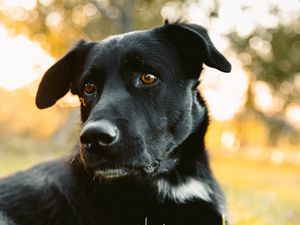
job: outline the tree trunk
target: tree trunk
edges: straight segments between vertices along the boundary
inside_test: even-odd
[[[122,33],[130,31],[133,29],[133,15],[135,0],[126,0],[125,2],[124,0],[123,6],[120,10],[121,14],[120,23],[119,21],[120,30]]]

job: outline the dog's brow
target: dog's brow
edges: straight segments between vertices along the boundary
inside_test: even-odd
[[[104,78],[105,74],[105,68],[104,68],[100,66],[92,65],[94,66],[90,66],[83,75],[82,77],[81,75],[79,82],[82,83],[89,79],[103,80],[102,79]]]
[[[89,69],[88,68],[87,75],[87,76],[94,75],[100,75],[104,73],[105,71],[103,67],[94,65]]]
[[[142,68],[144,65],[144,60],[139,56],[135,53],[129,53],[129,54],[125,56],[124,62],[123,66],[126,68],[135,69],[137,70]]]

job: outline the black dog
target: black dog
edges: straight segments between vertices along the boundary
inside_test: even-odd
[[[79,96],[81,103],[82,128],[79,143],[74,157],[51,162],[37,166],[31,169],[0,181],[0,225],[35,225],[145,225],[218,225],[225,224],[225,209],[222,193],[211,172],[205,148],[204,137],[208,124],[207,108],[197,89],[199,76],[201,72],[203,63],[224,72],[229,72],[231,67],[228,61],[216,49],[209,38],[205,29],[201,26],[181,23],[166,24],[154,29],[133,32],[110,37],[102,41],[94,42],[82,41],[46,72],[40,84],[35,102],[39,108],[48,108],[69,91]]]

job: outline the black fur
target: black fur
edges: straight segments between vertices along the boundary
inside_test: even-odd
[[[47,71],[40,84],[35,102],[40,109],[49,107],[70,90],[80,98],[82,125],[81,139],[72,157],[39,165],[29,170],[1,180],[0,185],[0,224],[12,225],[144,225],[146,220],[149,225],[221,225],[225,210],[223,195],[211,172],[205,148],[204,138],[208,124],[207,108],[197,89],[199,76],[202,69],[202,63],[228,73],[232,69],[227,60],[216,49],[210,40],[205,29],[200,26],[181,23],[167,24],[160,27],[144,31],[139,31],[111,37],[102,41],[94,42],[82,41]],[[140,74],[153,74],[159,78],[155,83],[148,85],[141,82]],[[91,93],[83,92],[86,83],[92,83],[96,89]]]

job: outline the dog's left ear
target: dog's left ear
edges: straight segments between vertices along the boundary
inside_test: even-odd
[[[198,78],[202,69],[202,62],[206,64],[207,66],[215,68],[223,72],[231,72],[231,64],[227,60],[215,47],[209,37],[207,33],[206,29],[201,26],[193,24],[189,24],[179,23],[169,24],[168,22],[163,26],[161,28],[164,34],[177,50],[183,62],[184,67],[188,77],[193,78]]]
[[[50,107],[59,99],[62,97],[70,90],[72,82],[76,76],[81,72],[89,51],[94,46],[94,42],[87,42],[82,40],[72,49],[63,57],[47,70],[42,79],[39,85],[36,97],[36,103],[37,107],[41,109]]]

